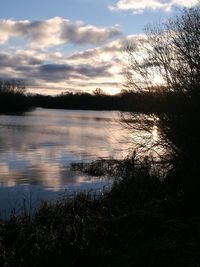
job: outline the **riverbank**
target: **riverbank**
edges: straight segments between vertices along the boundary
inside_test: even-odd
[[[166,180],[162,181],[150,171],[148,162],[136,166],[132,158],[124,160],[123,165],[130,172],[125,172],[117,178],[120,168],[115,174],[115,181],[110,192],[105,192],[97,196],[90,194],[77,194],[73,199],[65,198],[52,205],[44,202],[32,218],[24,211],[21,217],[13,214],[7,222],[2,222],[0,226],[0,260],[1,266],[95,266],[126,266],[167,266],[199,266],[200,262],[199,252],[200,238],[200,218],[190,215],[184,208],[184,197],[180,190],[175,190]],[[90,170],[88,166],[86,171]]]

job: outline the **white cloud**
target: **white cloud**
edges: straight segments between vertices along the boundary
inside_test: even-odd
[[[116,92],[120,91],[120,84],[123,78],[122,70],[123,68],[123,60],[124,60],[122,51],[127,40],[137,44],[142,35],[131,35],[126,37],[117,39],[102,46],[80,52],[80,50],[69,55],[65,55],[60,52],[44,51],[25,49],[16,50],[11,53],[7,52],[0,53],[0,78],[5,79],[13,78],[18,79],[24,79],[31,92],[42,93],[59,93],[67,90],[74,91],[78,90],[91,91],[98,87],[99,87],[108,92]]]
[[[109,40],[120,35],[121,33],[119,25],[115,25],[110,27],[98,27],[91,25],[87,25],[82,22],[75,21],[75,22],[59,17],[56,17],[46,20],[31,21],[27,20],[0,20],[0,43],[3,44],[13,37],[24,38],[30,48],[44,48],[59,45],[66,43],[81,44],[99,44]]]
[[[170,11],[173,7],[177,6],[178,7],[189,7],[187,8],[197,5],[199,2],[199,0],[120,0],[113,6],[109,6],[110,10],[114,10],[131,11],[134,13],[140,13],[144,11],[146,9],[155,10],[159,10]]]

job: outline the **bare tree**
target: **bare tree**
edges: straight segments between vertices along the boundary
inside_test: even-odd
[[[96,88],[95,91],[94,89],[92,93],[97,96],[104,95],[105,94],[103,90],[100,88]]]
[[[200,19],[200,5],[195,6],[197,7],[182,10],[181,14],[159,25],[146,27],[146,35],[138,46],[129,44],[125,49],[128,57],[127,80],[127,87],[131,90],[139,92],[148,91],[155,91],[159,89],[164,93],[169,93],[175,96],[180,95],[185,97],[180,99],[175,103],[178,107],[178,112],[174,112],[171,108],[169,103],[168,112],[156,114],[157,118],[154,123],[159,129],[160,137],[157,142],[152,146],[160,145],[166,148],[166,152],[170,155],[177,173],[179,171],[185,191],[189,192],[189,197],[195,199],[192,203],[200,201],[200,167],[199,153],[200,149],[199,135],[200,115]],[[140,127],[147,132],[152,131],[153,127],[147,120],[142,119]],[[136,116],[130,112],[128,120],[125,120],[127,126],[127,121]],[[155,117],[155,114],[147,116],[151,118]],[[131,124],[132,130],[135,130],[135,126]],[[180,100],[184,98],[184,103]]]
[[[200,6],[197,7],[183,10],[182,14],[160,25],[146,27],[145,31],[146,35],[137,46],[130,44],[125,49],[128,56],[128,69],[127,74],[128,86],[133,90],[139,91],[148,90],[153,90],[157,85],[165,87],[165,90],[176,92],[181,92],[192,93],[199,91],[200,75]]]
[[[11,93],[13,94],[17,93],[18,94],[24,94],[26,90],[25,83],[21,80],[16,80],[12,79],[10,80],[0,80],[0,93],[3,94]]]

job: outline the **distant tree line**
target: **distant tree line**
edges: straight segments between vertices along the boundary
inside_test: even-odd
[[[175,93],[162,91],[161,88],[155,88],[151,93],[146,91],[140,92],[122,90],[119,94],[111,95],[104,93],[102,89],[98,88],[91,93],[92,94],[86,92],[78,93],[66,92],[56,96],[37,94],[30,94],[26,93],[26,88],[23,81],[12,80],[0,81],[0,82],[0,112],[21,112],[32,108],[39,107],[45,108],[66,109],[95,110],[116,110],[123,111],[146,112],[159,112],[174,111],[179,112],[180,105],[177,105],[177,101],[183,105],[186,105],[188,99],[182,94],[178,92]]]
[[[183,95],[178,93],[175,95],[168,92],[163,93],[158,91],[150,93],[144,92],[132,92],[124,91],[115,95],[100,94],[78,93],[74,94],[69,92],[56,96],[52,96],[36,95],[29,96],[30,102],[36,107],[50,108],[63,109],[69,109],[92,110],[118,110],[123,111],[146,112],[164,112],[168,110],[176,110],[178,113],[179,106],[175,103],[177,103],[176,98],[184,104],[187,100]]]

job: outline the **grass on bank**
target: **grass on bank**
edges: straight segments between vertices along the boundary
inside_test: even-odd
[[[181,190],[174,191],[166,181],[159,180],[157,176],[151,172],[147,162],[137,165],[132,157],[120,162],[115,162],[112,168],[116,170],[115,176],[120,175],[115,181],[110,192],[103,193],[97,197],[91,194],[80,193],[72,199],[68,198],[59,201],[52,205],[44,202],[32,218],[25,214],[21,216],[12,215],[9,220],[0,224],[0,266],[89,266],[99,266],[103,267],[112,266],[118,267],[125,266],[161,266],[200,266],[200,256],[199,252],[200,242],[200,219],[185,212],[183,204],[183,195]],[[124,172],[125,165],[127,170]]]

